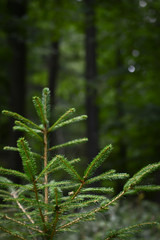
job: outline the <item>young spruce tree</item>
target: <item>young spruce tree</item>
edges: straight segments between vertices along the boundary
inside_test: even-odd
[[[16,113],[8,111],[3,111],[3,114],[10,116],[16,119],[14,129],[26,132],[42,146],[43,151],[42,155],[36,152],[31,149],[27,140],[23,137],[17,140],[17,147],[5,147],[6,150],[18,151],[21,157],[23,165],[24,173],[14,170],[0,167],[0,196],[3,202],[0,206],[0,230],[5,234],[10,236],[10,239],[35,240],[43,239],[44,240],[54,240],[60,237],[62,232],[72,231],[75,224],[96,219],[96,213],[105,211],[123,196],[128,194],[135,193],[142,190],[147,191],[151,191],[160,190],[160,186],[152,185],[139,185],[146,176],[160,167],[160,162],[148,165],[130,178],[127,173],[118,173],[114,170],[109,170],[97,176],[94,174],[96,170],[108,157],[112,149],[111,145],[106,146],[91,162],[87,167],[82,176],[76,171],[75,164],[80,160],[79,158],[70,160],[62,155],[55,155],[54,150],[63,147],[81,143],[88,140],[85,138],[73,140],[66,143],[54,146],[49,146],[49,137],[50,133],[61,127],[86,119],[86,115],[75,117],[69,117],[76,111],[73,108],[64,113],[55,123],[50,124],[50,92],[48,88],[44,88],[42,94],[42,100],[38,97],[33,97],[33,103],[41,123],[39,125],[24,117]],[[125,239],[132,234],[142,228],[150,226],[159,223],[153,222],[146,222],[110,232],[106,231],[106,235],[102,240],[119,239]],[[109,199],[107,194],[115,192],[112,187],[95,187],[95,183],[104,180],[116,180],[129,178],[120,193]],[[59,171],[64,171],[70,176],[70,180],[64,178],[61,182],[56,180],[56,175]],[[21,179],[22,184],[16,184],[4,175],[12,175]],[[42,169],[39,168],[42,164]],[[94,182],[94,187],[91,186]]]

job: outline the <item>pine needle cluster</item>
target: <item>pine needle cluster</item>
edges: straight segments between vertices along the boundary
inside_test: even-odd
[[[76,110],[72,108],[66,112],[54,123],[50,125],[50,92],[48,88],[44,88],[42,94],[42,98],[37,97],[33,97],[33,103],[41,124],[37,124],[26,118],[16,113],[8,111],[3,111],[3,114],[15,118],[15,123],[14,130],[19,130],[28,134],[38,142],[42,148],[42,154],[38,153],[31,149],[30,145],[25,137],[18,138],[17,147],[5,147],[6,150],[18,151],[21,157],[23,166],[23,172],[0,167],[0,198],[4,200],[0,207],[0,231],[5,233],[13,239],[19,239],[26,240],[31,239],[36,240],[40,239],[49,240],[57,239],[63,232],[74,231],[74,225],[82,222],[94,220],[98,212],[106,211],[112,205],[119,200],[122,196],[140,191],[151,191],[160,190],[160,186],[152,185],[139,185],[147,175],[160,168],[160,162],[148,165],[130,178],[128,174],[124,173],[118,173],[114,170],[109,170],[99,175],[95,175],[97,168],[101,166],[108,157],[112,149],[111,145],[104,147],[96,157],[89,164],[81,176],[74,165],[81,159],[68,159],[64,156],[59,154],[55,154],[55,149],[82,143],[87,141],[87,138],[76,139],[59,145],[51,146],[49,144],[50,134],[54,131],[67,125],[87,119],[86,115],[75,117],[71,116]],[[143,227],[154,225],[159,223],[151,222],[147,222],[106,233],[103,240],[115,239],[125,239]],[[104,180],[114,181],[123,179],[127,179],[122,191],[118,194],[114,194],[114,189],[111,187],[95,187],[95,183]],[[56,180],[59,171],[66,173],[71,178],[65,178],[62,180]],[[15,183],[8,177],[10,175],[20,178],[23,184]],[[108,198],[110,193],[112,193],[112,197]],[[39,168],[42,164],[42,169]]]

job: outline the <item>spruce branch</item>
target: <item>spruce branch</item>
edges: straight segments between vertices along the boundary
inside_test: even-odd
[[[16,202],[20,210],[22,211],[32,224],[34,224],[34,222],[32,218],[30,216],[26,211],[19,201],[17,200],[16,201]],[[11,194],[12,197],[13,195],[13,198],[17,199],[17,197],[18,199],[18,197],[15,191],[12,191]]]
[[[135,224],[135,225],[124,228],[117,230],[112,231],[108,234],[107,238],[103,239],[105,240],[109,240],[117,237],[121,237],[122,235],[122,237],[128,234],[128,233],[131,234],[132,234],[141,230],[143,229],[141,228],[150,227],[154,225],[158,225],[158,223],[156,222],[144,222],[146,223]]]
[[[40,203],[39,200],[38,194],[38,190],[36,184],[36,183],[37,182],[33,181],[34,190],[35,194],[35,196],[38,206],[38,208],[40,215],[43,225],[44,229],[44,233],[48,232],[47,231],[46,225],[45,222],[45,218],[43,214],[39,203]]]
[[[47,230],[45,224],[45,220],[41,209],[39,205],[39,201],[38,192],[35,180],[35,175],[37,171],[35,162],[33,157],[30,152],[30,150],[28,144],[28,143],[24,138],[20,138],[18,141],[18,146],[23,162],[24,169],[26,173],[31,180],[32,181],[35,194],[35,196],[37,203],[39,207],[38,207],[40,215],[41,218],[44,226],[44,231],[46,232]]]
[[[82,179],[81,180],[80,179],[81,183],[78,188],[74,193],[72,197],[71,196],[71,200],[75,199],[75,197],[79,194],[81,190],[84,186],[86,182]]]
[[[46,123],[46,121],[44,111],[44,107],[43,107],[41,99],[39,97],[35,96],[34,98],[33,96],[33,101],[35,108],[37,112],[37,114],[40,118],[44,126]]]
[[[105,209],[107,209],[108,206],[112,204],[120,198],[125,194],[125,191],[120,192],[116,197],[113,198],[113,199],[107,203],[97,208],[92,210],[85,214],[88,216],[89,216],[96,213],[101,211]],[[73,225],[81,221],[82,219],[82,217],[79,217],[77,218],[72,221],[71,221],[66,224],[60,226],[59,228],[62,229]]]
[[[63,165],[62,164],[58,166],[57,166],[54,168],[50,170],[49,170],[48,174],[49,174],[56,171],[63,169]],[[71,165],[80,161],[80,158],[77,158],[69,161]],[[51,159],[51,161],[52,161],[52,160]]]
[[[48,123],[48,121],[50,118],[50,92],[49,88],[44,88],[42,92],[42,103],[44,111],[45,122]]]
[[[89,184],[103,180],[111,180],[109,181],[120,179],[124,179],[129,177],[129,174],[125,173],[115,173],[115,170],[110,170],[106,172],[99,175],[95,177],[89,178],[91,179],[86,180],[86,184]]]
[[[110,152],[112,149],[112,145],[108,145],[110,146],[107,146],[102,150],[101,151],[93,160],[89,165],[85,171],[84,176],[83,178],[86,179],[94,172],[94,170],[98,168],[108,156]]]
[[[6,146],[2,149],[9,151],[7,150],[11,151],[15,151],[19,152],[19,149],[16,147]],[[43,158],[40,154],[30,151],[31,154],[35,157],[39,158]]]
[[[50,151],[64,147],[73,145],[86,142],[87,141],[89,140],[86,138],[80,138],[82,139],[77,139],[70,141],[67,142],[62,144],[56,145],[50,148],[49,147],[49,151]]]
[[[4,219],[10,220],[11,221],[21,226],[23,226],[29,229],[29,230],[33,230],[34,231],[42,234],[43,232],[44,231],[37,229],[39,228],[34,228],[29,225],[27,225],[29,224],[21,221],[18,221],[6,215],[4,215]],[[30,232],[32,236],[32,234],[34,233]]]
[[[60,211],[59,208],[59,195],[58,197],[59,193],[58,195],[58,189],[56,188],[54,189],[55,197],[55,216],[54,221],[52,225],[53,225],[52,229],[51,236],[50,240],[52,240],[54,235],[56,234],[56,230],[57,224],[59,220]]]
[[[143,178],[147,176],[147,175],[156,170],[159,168],[160,168],[160,162],[156,163],[150,164],[143,168],[138,172],[131,178],[128,180],[124,186],[124,190],[126,191],[132,188],[136,185],[143,180]]]
[[[64,121],[58,124],[54,124],[51,128],[49,128],[48,132],[55,130],[59,128],[67,125],[73,123],[84,120],[86,120],[87,116],[86,115],[82,115],[82,116],[75,117],[71,119]]]
[[[141,191],[145,192],[149,192],[160,191],[160,186],[158,185],[139,185],[137,186],[131,187],[126,193],[126,195],[137,194],[139,192],[143,192]]]
[[[138,185],[140,186],[135,186],[133,189],[137,191],[143,191],[147,192],[150,191],[148,192],[156,191],[160,191],[160,186],[158,185]]]
[[[66,169],[66,172],[70,175],[76,180],[81,181],[81,177],[80,176],[74,168],[67,159],[62,156],[60,156],[59,159],[61,162],[64,169],[65,171]]]
[[[4,150],[15,151],[19,151],[17,147],[14,147],[6,146],[2,149]]]
[[[59,123],[69,115],[75,112],[75,108],[72,108],[70,109],[63,114],[53,125],[49,128],[48,132],[51,132],[54,128],[55,126],[59,124]]]
[[[15,232],[10,231],[8,228],[4,228],[3,226],[0,226],[0,229],[4,232],[5,232],[14,237],[22,240],[28,240],[26,239]]]
[[[0,167],[0,174],[3,175],[11,175],[23,178],[23,179],[28,180],[28,179],[27,175],[18,171],[10,169],[6,169],[2,167]]]
[[[39,126],[30,120],[22,116],[21,115],[14,112],[9,111],[5,110],[4,110],[1,112],[5,115],[10,116],[25,123],[30,125],[36,128],[37,129],[42,130]]]
[[[53,227],[51,234],[50,240],[52,240],[54,236],[56,233],[56,228],[59,218],[59,213],[58,209],[56,209],[56,213],[54,222]]]
[[[32,136],[37,138],[41,141],[43,141],[42,137],[38,134],[37,133],[36,131],[25,124],[19,121],[15,121],[15,123],[16,125],[21,127],[20,130],[25,131],[31,135]],[[16,129],[16,127],[13,128]]]
[[[115,190],[113,188],[109,187],[105,188],[107,187],[92,187],[88,188],[85,188],[80,191],[83,192],[96,192],[99,193],[97,192],[106,193],[112,192]]]
[[[23,138],[20,138],[17,142],[17,144],[21,158],[22,158],[23,167],[26,174],[32,181],[35,179],[35,176],[37,172],[37,168],[35,160],[32,154],[31,153],[28,142]]]
[[[38,181],[44,174],[48,173],[48,174],[55,170],[55,168],[51,169],[52,166],[58,161],[59,157],[59,155],[56,156],[48,163],[46,167],[43,168],[43,169],[37,177],[35,181],[38,182]]]
[[[0,176],[0,185],[5,188],[9,189],[13,187],[21,188],[25,188],[25,186],[23,185],[14,183],[8,179]]]

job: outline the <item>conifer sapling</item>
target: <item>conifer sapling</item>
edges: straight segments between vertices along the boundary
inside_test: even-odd
[[[33,97],[33,103],[36,111],[39,118],[40,124],[35,123],[28,119],[16,113],[4,110],[3,114],[15,118],[15,123],[14,130],[22,131],[37,141],[43,150],[38,153],[33,150],[25,137],[21,137],[17,142],[17,147],[5,147],[4,150],[18,151],[21,157],[23,166],[23,172],[0,167],[0,197],[4,200],[0,207],[0,231],[15,239],[21,239],[26,240],[31,239],[36,240],[40,239],[51,240],[59,238],[62,232],[74,231],[74,225],[81,222],[94,220],[97,212],[105,211],[124,195],[135,193],[139,191],[153,191],[160,190],[160,186],[154,185],[139,185],[147,175],[160,168],[160,162],[148,165],[142,169],[131,178],[125,173],[118,173],[114,170],[108,170],[100,175],[96,175],[96,169],[101,166],[108,157],[112,149],[111,145],[104,147],[86,168],[81,176],[76,169],[75,164],[81,160],[79,158],[73,159],[68,159],[62,155],[54,153],[56,149],[86,142],[86,138],[72,140],[58,145],[50,146],[49,141],[50,134],[59,128],[87,119],[86,115],[71,117],[75,110],[73,107],[67,111],[51,125],[50,120],[50,92],[48,88],[44,88],[42,94],[42,98],[37,97]],[[122,239],[144,227],[159,223],[153,222],[146,222],[106,233],[103,240],[115,239]],[[102,187],[91,184],[104,180],[113,181],[121,179],[128,179],[124,186],[123,190],[118,194],[113,195],[114,190],[111,186]],[[69,177],[57,181],[58,171],[65,171]],[[8,176],[11,175],[21,179],[21,184],[14,183]],[[113,197],[109,197],[111,192]]]

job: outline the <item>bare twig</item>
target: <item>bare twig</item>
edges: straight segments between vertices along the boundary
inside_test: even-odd
[[[26,211],[25,209],[18,200],[16,200],[16,202],[21,211],[22,211],[32,224],[34,224],[34,221]],[[11,195],[16,199],[18,198],[17,194],[15,193],[17,192],[12,192]]]

